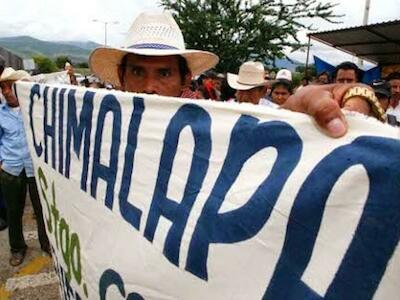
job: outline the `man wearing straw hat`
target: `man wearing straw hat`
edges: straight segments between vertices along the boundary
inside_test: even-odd
[[[23,226],[22,219],[24,211],[26,194],[27,188],[29,188],[30,197],[37,221],[38,227],[38,235],[42,250],[48,253],[50,252],[49,242],[45,230],[41,206],[34,176],[33,165],[30,155],[27,143],[24,126],[18,100],[12,89],[12,84],[17,80],[28,78],[30,74],[21,70],[16,71],[12,68],[5,68],[0,77],[0,89],[6,101],[6,103],[0,105],[0,179],[3,197],[7,205],[7,218],[9,230],[9,242],[11,250],[11,256],[9,262],[12,266],[18,266],[23,262],[26,252],[27,247],[23,235]]]
[[[6,208],[4,202],[4,201],[2,198],[1,191],[0,194],[0,231],[1,231],[7,228],[7,220],[6,222],[7,217],[6,212]],[[0,77],[5,67],[5,61],[4,57],[0,55]]]
[[[91,54],[89,61],[91,69],[99,78],[120,88],[124,91],[177,97],[181,95],[183,89],[187,87],[192,77],[200,74],[216,65],[219,59],[215,54],[205,51],[186,49],[182,33],[180,29],[170,13],[166,12],[161,13],[152,12],[148,13],[141,13],[134,21],[126,37],[125,48],[115,48],[103,47],[95,49]],[[291,110],[305,113],[311,115],[322,128],[332,137],[339,137],[345,134],[347,127],[345,118],[340,107],[348,108],[366,114],[370,114],[372,102],[371,96],[359,95],[358,89],[349,94],[356,85],[328,85],[326,86],[314,86],[305,88],[289,98],[282,107]],[[360,86],[363,92],[367,88]],[[345,101],[346,105],[342,105]]]
[[[264,65],[260,62],[249,61],[242,64],[239,69],[239,74],[227,73],[227,79],[229,86],[237,91],[235,95],[238,102],[243,103],[243,102],[255,104],[259,104],[261,99],[264,97],[267,91],[267,83],[268,83],[265,79],[265,74]]]

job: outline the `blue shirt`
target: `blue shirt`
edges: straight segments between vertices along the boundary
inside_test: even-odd
[[[17,177],[25,168],[26,176],[29,177],[33,177],[34,173],[32,160],[29,151],[21,112],[19,108],[15,110],[11,108],[6,104],[0,104],[0,160],[2,164],[1,168],[8,173]]]

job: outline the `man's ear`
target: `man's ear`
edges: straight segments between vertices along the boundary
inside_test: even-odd
[[[118,75],[120,83],[121,90],[125,91],[124,84],[124,69],[120,64],[118,67]]]
[[[192,73],[190,72],[186,74],[184,78],[183,83],[182,89],[190,87],[191,82],[192,78]]]

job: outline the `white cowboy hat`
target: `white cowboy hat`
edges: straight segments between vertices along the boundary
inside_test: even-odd
[[[7,81],[14,81],[24,79],[26,79],[30,77],[29,73],[23,70],[14,70],[13,68],[9,67],[8,67],[4,69],[0,77],[0,82]]]
[[[136,18],[128,32],[125,42],[125,47],[119,48],[113,48],[101,47],[94,50],[90,55],[89,62],[92,72],[104,81],[111,83],[116,86],[121,86],[118,74],[118,67],[123,57],[128,53],[147,56],[162,56],[179,55],[185,58],[192,76],[196,76],[213,67],[217,64],[219,60],[218,56],[210,52],[186,49],[182,32],[169,12],[157,13],[157,12],[142,13]]]
[[[244,63],[240,66],[238,75],[230,73],[227,74],[227,80],[230,87],[237,90],[249,90],[256,87],[263,86],[268,82],[265,79],[265,72],[263,64],[260,62],[256,62],[250,61]]]
[[[292,81],[292,74],[290,70],[286,69],[282,69],[280,70],[279,70],[277,74],[275,79],[278,80],[282,79],[290,81]]]

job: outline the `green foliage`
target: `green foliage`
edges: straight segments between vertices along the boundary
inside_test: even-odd
[[[54,61],[53,62],[50,58],[43,56],[34,56],[33,58],[37,66],[39,73],[51,73],[57,71],[57,67]]]
[[[68,56],[62,55],[61,56],[57,56],[55,59],[55,63],[58,69],[64,69],[65,65],[66,62],[70,62],[71,64],[71,61]]]
[[[301,85],[301,81],[304,76],[305,75],[297,72],[293,72],[292,75],[292,84],[294,88],[296,88],[300,86]]]
[[[311,77],[315,77],[317,74],[316,68],[314,64],[308,65],[307,76]],[[301,73],[303,77],[306,75],[305,65],[300,66],[296,67],[296,72]]]
[[[251,59],[266,62],[270,62],[285,56],[284,50],[289,49],[293,51],[305,46],[296,37],[300,29],[313,30],[311,26],[306,25],[303,21],[312,18],[321,18],[334,23],[337,17],[332,10],[335,5],[330,3],[323,4],[316,0],[301,0],[293,1],[287,4],[280,0],[262,0],[258,1],[240,0],[160,0],[161,5],[165,8],[171,10],[184,35],[187,47],[214,52],[220,57],[220,62],[216,69],[223,72],[227,71],[236,72],[242,63]]]
[[[86,76],[92,74],[91,70],[89,69],[91,68],[82,68],[76,67],[78,68],[74,68],[76,74],[77,73],[78,73],[84,76]]]
[[[77,66],[75,67],[80,68],[87,68],[85,69],[89,68],[89,66],[87,62],[82,62],[75,65]]]

